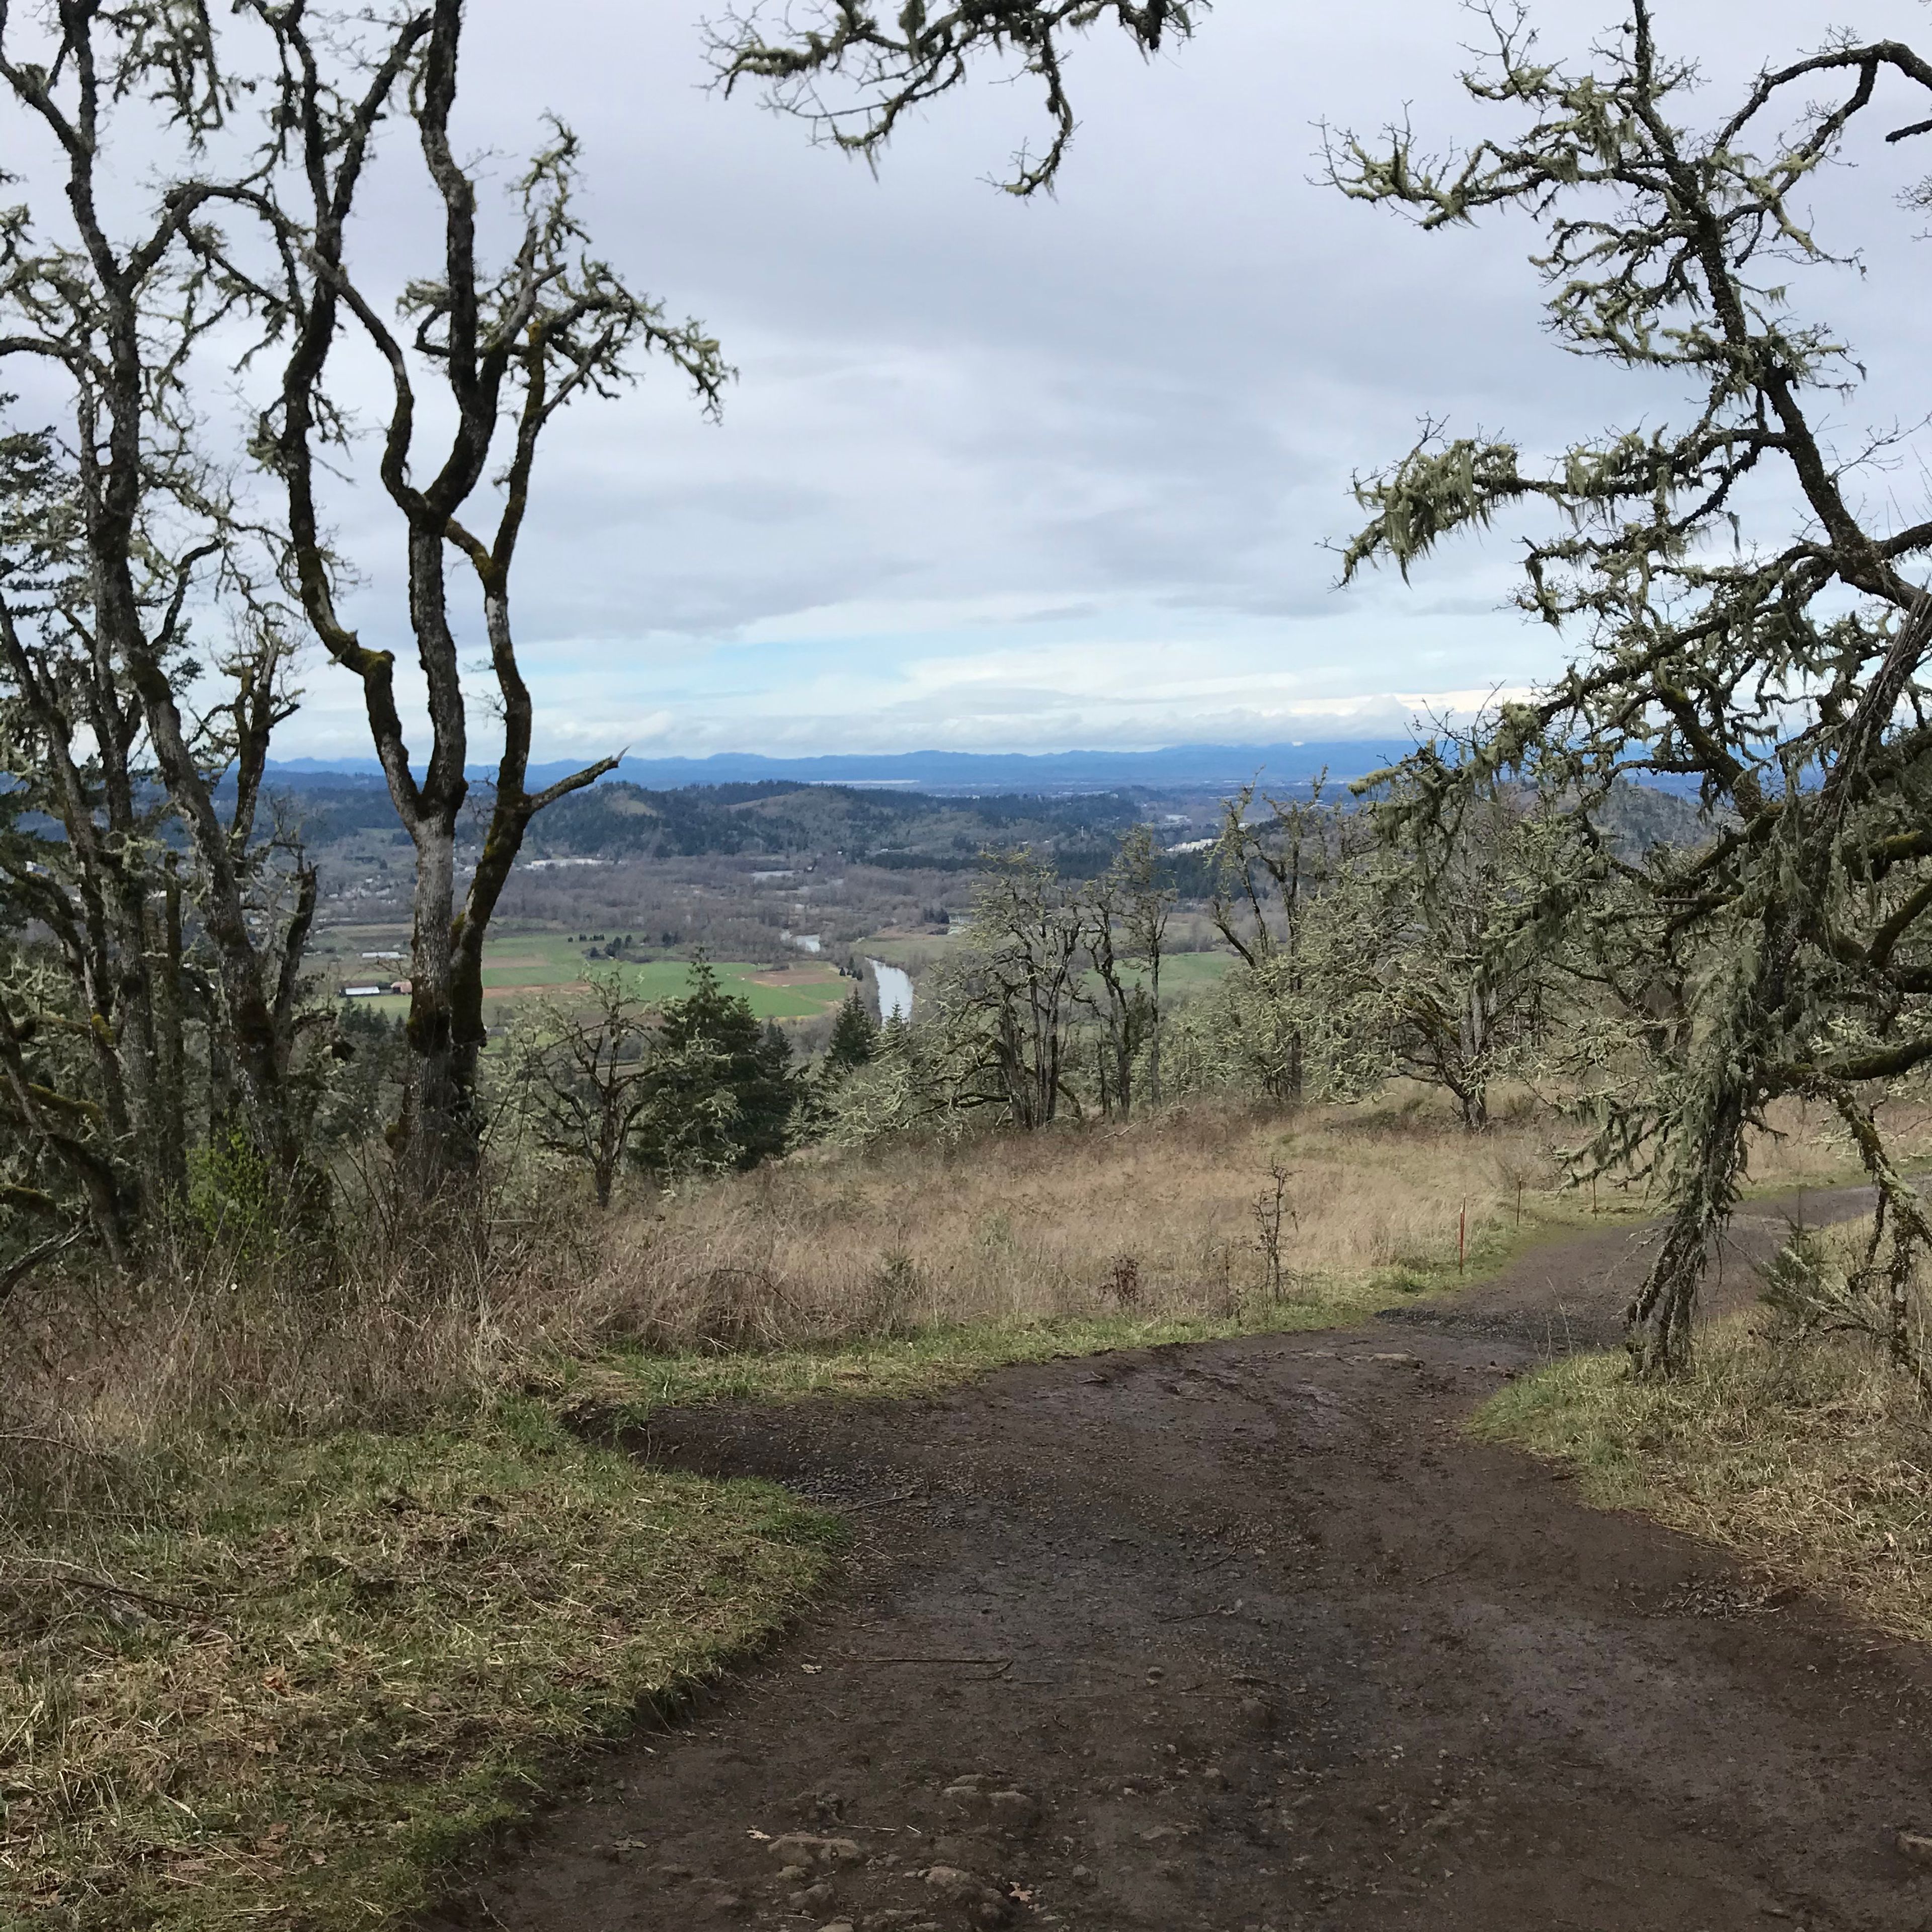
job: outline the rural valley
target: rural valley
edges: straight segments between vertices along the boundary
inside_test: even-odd
[[[1367,0],[1352,10],[1193,0],[757,0],[700,22],[677,0],[0,2],[0,1932],[1904,1932],[1932,1924],[1932,547],[1922,292],[1932,50],[1907,0],[1860,0],[1862,23],[1658,0]]]

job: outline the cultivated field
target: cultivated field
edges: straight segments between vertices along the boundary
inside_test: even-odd
[[[652,1003],[677,996],[686,990],[688,968],[682,960],[628,961],[601,956],[614,932],[594,935],[510,928],[485,941],[484,999],[500,1008],[517,1000],[569,999],[587,990],[589,975],[617,976],[632,994]],[[759,1018],[808,1019],[830,1012],[845,998],[855,983],[829,962],[801,958],[797,962],[766,965],[746,961],[715,961],[713,967],[728,992],[746,997]],[[390,982],[407,974],[408,933],[400,927],[339,927],[324,934],[315,949],[316,966],[325,986],[334,992],[350,986]],[[407,1010],[406,997],[386,994],[363,1002],[374,1011],[399,1017]],[[394,959],[369,959],[371,952],[403,955]]]

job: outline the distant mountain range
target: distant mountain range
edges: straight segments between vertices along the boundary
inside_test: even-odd
[[[668,790],[685,786],[768,782],[888,788],[941,795],[1016,793],[1052,796],[1138,787],[1160,790],[1228,790],[1258,777],[1264,785],[1303,786],[1324,771],[1337,784],[1358,778],[1396,760],[1413,747],[1408,740],[1317,741],[1266,745],[1184,745],[1144,752],[1074,751],[1044,754],[976,754],[935,750],[891,754],[837,754],[790,758],[727,752],[701,758],[625,758],[616,777],[650,790]],[[374,758],[303,758],[270,762],[270,774],[310,788],[335,780],[350,787],[381,783],[381,767]],[[572,760],[532,765],[528,779],[533,789],[551,783],[580,767]],[[494,777],[494,765],[468,767],[472,778]]]

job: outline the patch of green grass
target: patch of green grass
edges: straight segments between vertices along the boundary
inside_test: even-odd
[[[1490,1400],[1472,1418],[1469,1430],[1479,1439],[1509,1444],[1574,1467],[1590,1501],[1606,1508],[1624,1507],[1640,1500],[1646,1486],[1645,1450],[1654,1431],[1648,1411],[1658,1387],[1633,1381],[1626,1356],[1606,1352],[1574,1355],[1516,1378]]]
[[[485,943],[484,972],[486,992],[521,987],[563,988],[582,984],[589,976],[616,975],[632,996],[652,1003],[679,997],[688,990],[689,964],[679,958],[634,961],[589,956],[597,949],[564,934],[522,933],[493,937]],[[838,1004],[850,989],[852,982],[823,974],[824,969],[802,961],[785,969],[794,983],[773,986],[757,982],[775,973],[772,967],[744,961],[718,961],[712,968],[728,992],[744,996],[759,1018],[810,1017]]]
[[[1005,1366],[1120,1350],[1212,1340],[1244,1334],[1297,1331],[1331,1327],[1360,1316],[1363,1309],[1312,1299],[1260,1304],[1226,1316],[1123,1315],[1046,1322],[933,1328],[903,1338],[869,1338],[826,1347],[674,1354],[620,1352],[570,1370],[562,1384],[560,1400],[566,1411],[621,1426],[636,1425],[658,1408],[721,1400],[789,1400],[826,1394],[883,1398],[903,1397],[934,1392]]]
[[[1191,991],[1216,982],[1223,978],[1234,964],[1234,955],[1223,950],[1168,953],[1161,962],[1161,983],[1163,994]]]
[[[747,962],[714,962],[714,968],[726,993],[745,997],[759,1018],[812,1017],[837,1007],[853,989],[855,982],[842,977],[807,977],[812,968],[792,969],[790,983],[774,986],[757,983],[758,979],[773,974],[774,968]],[[688,990],[688,966],[682,962],[659,961],[620,965],[615,968],[627,992],[651,1003],[679,997]],[[587,970],[602,972],[611,970],[610,962],[588,962]]]
[[[956,924],[950,932],[911,937],[872,934],[854,942],[850,950],[856,957],[874,958],[916,974],[959,950],[963,943],[964,926]]]
[[[1477,1412],[1472,1432],[1570,1467],[1586,1500],[1598,1507],[1636,1510],[1733,1552],[1765,1594],[1790,1586],[1821,1588],[1894,1635],[1932,1640],[1932,1421],[1919,1407],[1910,1382],[1867,1343],[1846,1339],[1780,1341],[1753,1329],[1765,1318],[1737,1316],[1703,1330],[1691,1367],[1670,1381],[1637,1380],[1622,1353],[1573,1357],[1513,1382]]]
[[[485,941],[483,975],[486,996],[497,999],[528,989],[531,998],[559,998],[566,1004],[591,975],[617,974],[628,993],[650,1003],[678,997],[688,990],[688,963],[682,960],[618,961],[586,956],[594,948],[567,934],[514,932],[494,935]],[[776,970],[770,965],[743,961],[712,962],[725,992],[746,998],[759,1018],[808,1018],[836,1008],[853,988],[852,980],[833,976],[817,976],[824,969],[803,959],[787,968],[790,984],[758,984]],[[385,982],[407,974],[407,961],[369,964],[359,960],[359,934],[356,942],[319,949],[319,961],[340,984]],[[362,1001],[369,1009],[392,1018],[407,1012],[406,997],[384,994]]]
[[[572,1364],[562,1372],[556,1398],[563,1412],[604,1426],[635,1426],[656,1409],[716,1401],[784,1401],[826,1395],[893,1399],[932,1393],[1006,1366],[1114,1352],[1210,1341],[1249,1334],[1302,1333],[1354,1324],[1389,1304],[1392,1296],[1439,1294],[1462,1284],[1452,1264],[1406,1274],[1400,1286],[1381,1274],[1361,1282],[1314,1283],[1276,1300],[1250,1294],[1226,1313],[1141,1312],[925,1328],[904,1336],[869,1336],[819,1346],[682,1353],[616,1352],[590,1364]]]
[[[476,1423],[399,1436],[355,1432],[306,1442],[210,1446],[125,1521],[100,1516],[70,1550],[0,1551],[6,1634],[0,1688],[0,1783],[5,1793],[0,1918],[93,1932],[137,1926],[206,1932],[271,1923],[290,1932],[368,1932],[429,1904],[452,1858],[524,1806],[563,1749],[628,1726],[641,1706],[668,1702],[784,1623],[826,1571],[834,1522],[766,1484],[708,1481],[641,1468],[630,1456],[579,1441],[537,1404],[516,1402]],[[121,1586],[119,1596],[63,1578]]]

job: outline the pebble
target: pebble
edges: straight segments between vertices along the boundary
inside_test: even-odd
[[[1898,1832],[1896,1840],[1897,1849],[1905,1856],[1921,1862],[1932,1863],[1932,1835],[1907,1829]]]
[[[1016,1788],[993,1792],[987,1800],[988,1810],[997,1822],[1010,1828],[1023,1829],[1037,1822],[1041,1808],[1034,1797]]]
[[[784,1868],[798,1868],[800,1876],[810,1870],[824,1870],[860,1862],[863,1856],[858,1845],[851,1839],[824,1838],[802,1833],[788,1833],[771,1840],[766,1848],[770,1854],[781,1859]],[[785,1876],[785,1869],[781,1869],[780,1877]]]
[[[1037,1799],[1018,1788],[988,1790],[987,1778],[976,1775],[955,1781],[944,1788],[941,1797],[957,1810],[975,1816],[988,1817],[1000,1827],[1010,1830],[1024,1829],[1037,1822],[1041,1810]]]
[[[988,1928],[1002,1925],[1012,1916],[1013,1904],[1010,1898],[974,1874],[959,1868],[935,1864],[924,1873],[925,1883],[964,1910],[976,1925]]]

